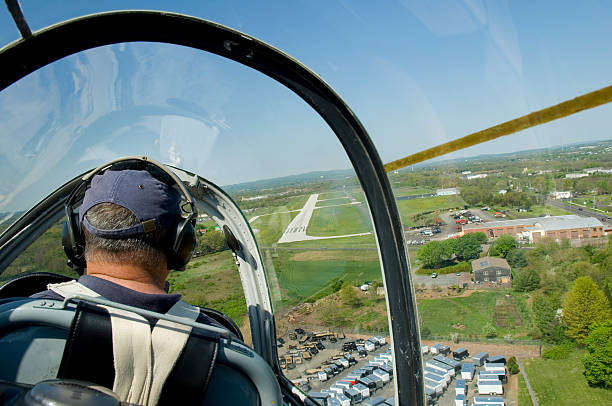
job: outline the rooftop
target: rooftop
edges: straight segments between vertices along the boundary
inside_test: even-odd
[[[478,224],[471,224],[463,226],[463,230],[502,227],[522,226],[527,227],[537,227],[543,229],[545,231],[550,231],[574,228],[603,227],[603,223],[594,217],[581,217],[577,215],[565,215],[561,216],[553,216],[532,218],[509,220],[494,221]]]
[[[505,259],[498,257],[493,257],[489,256],[477,259],[476,259],[471,262],[473,272],[474,271],[485,269],[491,266],[499,267],[507,269],[511,269],[508,263]]]

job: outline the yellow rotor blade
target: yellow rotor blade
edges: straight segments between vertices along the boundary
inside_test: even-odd
[[[518,132],[522,130],[542,124],[611,102],[612,98],[612,85],[583,95],[570,100],[552,106],[471,134],[388,163],[384,165],[385,171],[389,172],[421,162],[452,152]]]

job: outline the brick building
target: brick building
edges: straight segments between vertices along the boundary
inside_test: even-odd
[[[510,220],[495,221],[477,224],[469,224],[462,227],[463,234],[478,232],[483,232],[490,238],[496,238],[502,235],[510,235],[518,239],[534,243],[546,239],[554,240],[558,241],[564,238],[575,240],[580,239],[595,238],[604,236],[604,225],[598,219],[591,217],[582,217],[575,215],[565,215],[563,216],[555,216]]]

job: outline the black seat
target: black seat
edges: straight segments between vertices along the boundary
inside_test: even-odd
[[[66,282],[74,279],[73,278],[63,275],[46,272],[37,272],[35,273],[31,273],[19,275],[0,286],[0,299],[19,297],[28,297],[36,293],[46,290],[48,284]]]

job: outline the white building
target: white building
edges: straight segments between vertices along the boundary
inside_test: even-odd
[[[467,176],[467,180],[478,179],[485,178],[489,175],[485,174],[472,174]]]
[[[500,189],[499,191],[498,189],[498,194],[504,195],[508,192],[507,191],[506,189]]]
[[[598,173],[603,173],[608,174],[612,173],[612,169],[608,168],[598,167],[593,167],[595,168],[590,168],[584,169],[584,172],[589,174]]]
[[[550,194],[553,199],[567,199],[571,197],[571,191],[553,191],[555,192],[551,192]]]
[[[569,179],[573,179],[578,178],[588,177],[590,175],[587,173],[569,173],[565,175],[565,178]]]
[[[436,191],[436,195],[439,196],[459,195],[459,190],[456,188],[448,188],[444,189],[437,189]]]

